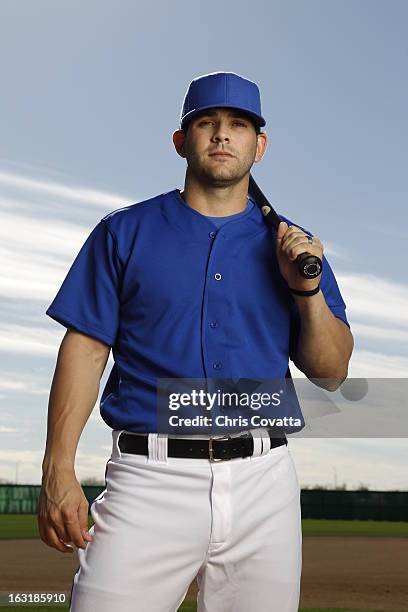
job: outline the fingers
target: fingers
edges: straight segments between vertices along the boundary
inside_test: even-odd
[[[92,540],[92,535],[83,533],[87,530],[87,518],[85,523],[86,527],[84,527],[84,515],[87,514],[87,507],[81,511],[82,522],[80,522],[78,511],[72,510],[62,510],[61,513],[55,513],[44,516],[38,518],[38,524],[40,536],[43,541],[50,546],[62,552],[73,552],[73,548],[67,544],[75,545],[78,548],[85,549],[88,542]]]
[[[74,549],[63,542],[59,538],[57,533],[54,528],[51,524],[44,525],[43,523],[39,522],[39,529],[41,540],[45,542],[49,546],[54,548],[64,553],[72,553]]]
[[[288,228],[288,224],[285,222],[281,221],[279,224],[277,232],[277,237],[278,245],[283,238]]]
[[[63,519],[64,525],[69,537],[68,541],[72,543],[79,548],[85,549],[87,543],[84,538],[82,533],[78,515],[78,511],[72,510],[62,510],[61,514]]]
[[[306,252],[306,251],[313,254],[311,248],[312,246],[304,235],[300,237],[298,234],[294,236],[289,240],[282,246],[282,250],[287,256],[290,261],[296,260],[297,256],[302,253]]]
[[[84,538],[88,541],[92,541],[92,537],[88,530],[88,511],[89,503],[81,503],[78,512],[79,521],[82,534]]]
[[[287,258],[291,261],[295,261],[300,254],[307,252],[313,255],[321,255],[323,251],[323,245],[317,236],[313,236],[313,243],[310,243],[308,239],[308,235],[295,226],[290,226],[283,235],[280,246],[282,252],[286,254]]]
[[[59,472],[53,472],[43,478],[38,510],[38,523],[41,537],[45,543],[63,552],[73,552],[73,547],[85,549],[92,536],[85,533],[88,529],[88,510],[89,504],[80,485],[71,473],[67,474],[65,471]]]
[[[284,235],[282,239],[282,246],[289,244],[295,240],[301,238],[307,240],[307,236],[302,230],[295,226],[289,226]],[[315,239],[314,236],[313,239]]]
[[[63,523],[51,521],[50,523],[57,535],[59,539],[66,543],[70,542],[70,538],[68,533]]]

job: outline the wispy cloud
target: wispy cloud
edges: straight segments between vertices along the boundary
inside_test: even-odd
[[[397,355],[388,355],[384,353],[358,349],[353,351],[349,365],[348,378],[408,378],[408,357]],[[305,375],[290,361],[290,370],[293,378],[305,378]]]
[[[408,378],[408,357],[396,355],[392,355],[364,350],[357,350],[351,357],[349,369],[349,377],[353,377],[358,378],[362,377],[381,378]]]
[[[327,242],[325,242],[324,247],[324,255],[331,259],[336,258],[340,260],[350,260],[351,258],[349,252],[347,252],[345,248],[338,245],[338,244]]]
[[[20,191],[27,192],[33,195],[37,194],[54,198],[63,199],[69,202],[80,202],[94,206],[98,209],[103,209],[106,207],[119,207],[123,205],[124,200],[129,199],[122,196],[93,189],[86,188],[76,185],[69,185],[48,180],[41,180],[29,178],[16,173],[6,172],[0,172],[0,189],[8,188],[16,192]]]
[[[0,228],[0,294],[9,298],[31,298],[38,299],[50,297],[62,280],[74,258],[88,235],[103,215],[133,202],[130,197],[63,183],[53,180],[28,178],[18,173],[0,172],[0,206],[2,213],[2,222]]]
[[[363,339],[363,337],[373,339],[380,341],[390,341],[397,344],[408,345],[408,329],[400,327],[383,327],[379,325],[367,325],[363,323],[353,323],[353,334]]]
[[[347,311],[352,319],[365,324],[374,323],[386,327],[399,326],[407,331],[408,327],[408,284],[397,283],[372,274],[346,274],[338,272],[336,277],[347,305]]]
[[[18,325],[9,325],[4,323],[0,325],[1,353],[16,353],[34,356],[56,356],[56,349],[65,332],[64,328],[60,327],[53,329],[46,329],[34,326]]]

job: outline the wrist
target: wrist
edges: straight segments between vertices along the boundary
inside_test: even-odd
[[[294,297],[311,297],[319,293],[320,289],[320,282],[319,284],[312,288],[308,289],[298,289],[290,287],[289,286],[289,290]]]
[[[50,472],[57,473],[68,473],[75,474],[74,460],[65,456],[63,457],[49,456],[45,456],[42,463],[42,474],[45,478]]]

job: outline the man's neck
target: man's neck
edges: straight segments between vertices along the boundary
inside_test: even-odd
[[[233,186],[220,188],[218,187],[203,187],[199,184],[190,182],[186,180],[183,191],[179,192],[181,196],[188,205],[204,215],[218,217],[228,216],[242,212],[246,209],[248,202],[248,182],[245,181]]]

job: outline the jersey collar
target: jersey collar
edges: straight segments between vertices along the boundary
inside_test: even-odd
[[[167,220],[189,235],[192,239],[202,241],[208,241],[209,232],[214,231],[214,226],[210,219],[186,203],[180,195],[180,189],[177,188],[167,193],[166,205],[162,207],[162,211]],[[258,205],[254,201],[254,207],[246,211],[240,216],[227,221],[217,230],[217,234],[228,240],[231,239],[241,239],[259,233],[268,231]]]

